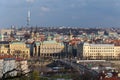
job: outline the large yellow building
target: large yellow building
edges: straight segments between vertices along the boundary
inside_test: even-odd
[[[16,57],[29,58],[30,56],[30,49],[26,46],[25,42],[11,42],[10,45],[10,54],[16,56]]]
[[[53,40],[48,40],[50,41],[36,42],[35,41],[36,46],[35,44],[34,55],[42,57],[59,57],[60,53],[61,55],[64,49],[64,44],[59,42],[57,42]]]
[[[1,55],[8,54],[12,55],[16,57],[27,58],[25,59],[30,58],[30,48],[27,47],[25,43],[26,42],[7,42],[4,41],[0,42],[0,53]]]
[[[9,42],[5,41],[0,41],[0,54],[8,54],[9,52]]]
[[[116,46],[113,44],[95,44],[83,43],[85,44],[80,44],[78,48],[78,52],[79,56],[85,59],[108,59],[106,60],[115,59],[120,59],[120,46]]]

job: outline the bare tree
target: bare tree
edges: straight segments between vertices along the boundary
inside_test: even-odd
[[[19,78],[23,76],[25,76],[33,71],[26,72],[28,73],[22,73],[25,71],[16,70],[18,69],[14,69],[9,71],[8,71],[5,73],[3,75],[1,79],[2,80],[8,80],[12,79]],[[19,72],[18,73],[18,74],[14,76],[11,76],[8,74],[15,71]]]
[[[33,66],[29,66],[29,71],[26,72],[26,70],[23,70],[21,66],[23,64],[19,63],[19,65],[15,68],[4,73],[3,74],[2,78],[0,80],[7,80],[19,78],[23,77],[28,76],[28,74],[33,72]],[[16,75],[12,75],[12,76],[9,74],[13,72],[17,72],[17,74]]]

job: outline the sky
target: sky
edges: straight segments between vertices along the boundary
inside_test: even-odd
[[[10,27],[11,25],[18,26],[26,26],[27,22],[27,13],[29,9],[31,13],[30,24],[31,26],[35,26],[56,27],[60,26],[75,27],[120,27],[120,0],[0,0],[0,28],[6,27]]]

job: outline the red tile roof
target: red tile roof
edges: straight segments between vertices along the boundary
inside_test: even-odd
[[[10,58],[14,58],[14,56],[5,54],[4,55],[0,55],[0,59]]]
[[[0,59],[13,58],[17,61],[21,61],[25,60],[25,59],[17,57],[16,59],[14,56],[5,54],[4,55],[0,55]]]

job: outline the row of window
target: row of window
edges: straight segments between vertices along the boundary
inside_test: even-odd
[[[60,49],[58,50],[41,50],[41,53],[48,52],[57,52],[62,50]]]
[[[98,53],[94,54],[91,54],[87,53],[89,54],[85,54],[85,56],[90,56],[88,55],[93,56],[105,56],[103,55]],[[113,56],[113,54],[109,53],[109,56]]]
[[[89,50],[91,51],[87,51],[90,52],[114,52],[114,50]]]
[[[26,47],[14,46],[16,47],[11,47],[11,49],[22,49],[26,48]]]
[[[117,56],[83,56],[88,58],[113,58]],[[117,57],[118,57],[118,56]]]
[[[58,49],[62,49],[60,48],[39,48],[42,50],[46,49],[44,50],[48,49],[52,49],[54,50]]]
[[[88,49],[114,49],[114,47],[91,47],[89,48],[88,46]]]
[[[47,57],[51,56],[49,57],[59,56],[59,54],[41,54],[41,56]]]
[[[52,49],[61,48],[61,46],[53,46],[55,47],[49,46],[50,47],[46,46],[47,47],[39,47],[44,49],[45,48],[52,48],[50,49],[54,48]]]
[[[30,51],[11,51],[11,53],[28,53]]]

